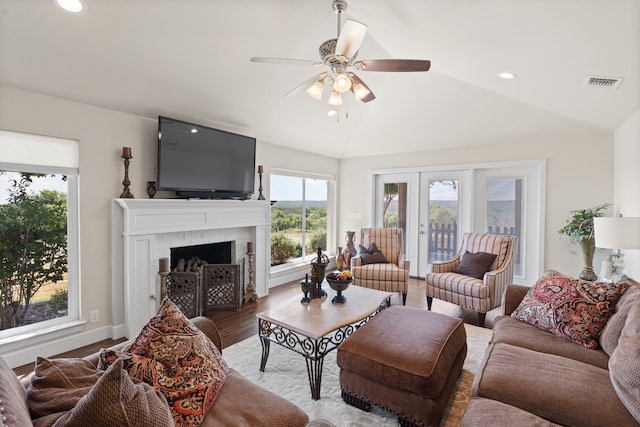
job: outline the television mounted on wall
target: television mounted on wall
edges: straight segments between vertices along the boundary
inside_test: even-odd
[[[255,182],[255,166],[256,138],[237,134],[175,119],[159,116],[158,127],[157,188],[164,191],[175,191],[178,197],[190,198],[237,199],[249,199],[254,192]]]

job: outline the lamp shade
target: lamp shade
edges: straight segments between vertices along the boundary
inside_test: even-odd
[[[640,249],[640,217],[595,217],[594,222],[595,245],[600,248],[617,249]]]

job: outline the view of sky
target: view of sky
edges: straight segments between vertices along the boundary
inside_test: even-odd
[[[271,174],[270,177],[270,198],[277,201],[302,200],[302,178],[278,175]],[[318,180],[306,179],[306,200],[323,201],[327,200],[327,180]]]
[[[34,178],[30,188],[34,194],[38,194],[41,190],[46,189],[54,190],[66,194],[67,192],[67,182],[63,181],[60,176],[47,176],[40,178]],[[11,181],[17,177],[19,180],[19,174],[16,172],[5,172],[0,174],[0,204],[5,204],[8,202],[9,190],[11,186]]]

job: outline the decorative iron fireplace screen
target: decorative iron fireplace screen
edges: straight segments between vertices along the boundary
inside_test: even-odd
[[[189,319],[201,315],[207,311],[217,309],[231,309],[239,311],[243,298],[243,283],[244,260],[239,264],[205,264],[196,272],[170,272],[167,276],[167,295],[181,310]]]

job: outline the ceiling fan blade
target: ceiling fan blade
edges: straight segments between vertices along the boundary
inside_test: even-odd
[[[336,43],[335,55],[344,57],[347,61],[355,56],[363,41],[368,27],[366,25],[354,20],[347,20],[344,25]]]
[[[284,95],[284,97],[287,97],[296,94],[305,90],[311,86],[312,84],[325,78],[329,73],[327,72],[323,72],[307,80],[296,87]]]
[[[354,74],[352,74],[352,79],[354,82],[350,89],[357,97],[356,90],[356,89],[358,85],[362,85],[368,92],[368,94],[364,96],[359,100],[365,103],[375,100],[376,98],[372,91],[371,90],[364,82],[364,81]]]
[[[284,58],[262,57],[252,57],[249,61],[256,63],[281,64],[294,65],[314,65],[318,63],[318,61],[306,60],[294,59]]]
[[[393,59],[371,59],[369,60],[361,60],[354,63],[354,66],[364,71],[400,72],[413,72],[428,71],[431,64],[429,60]]]

